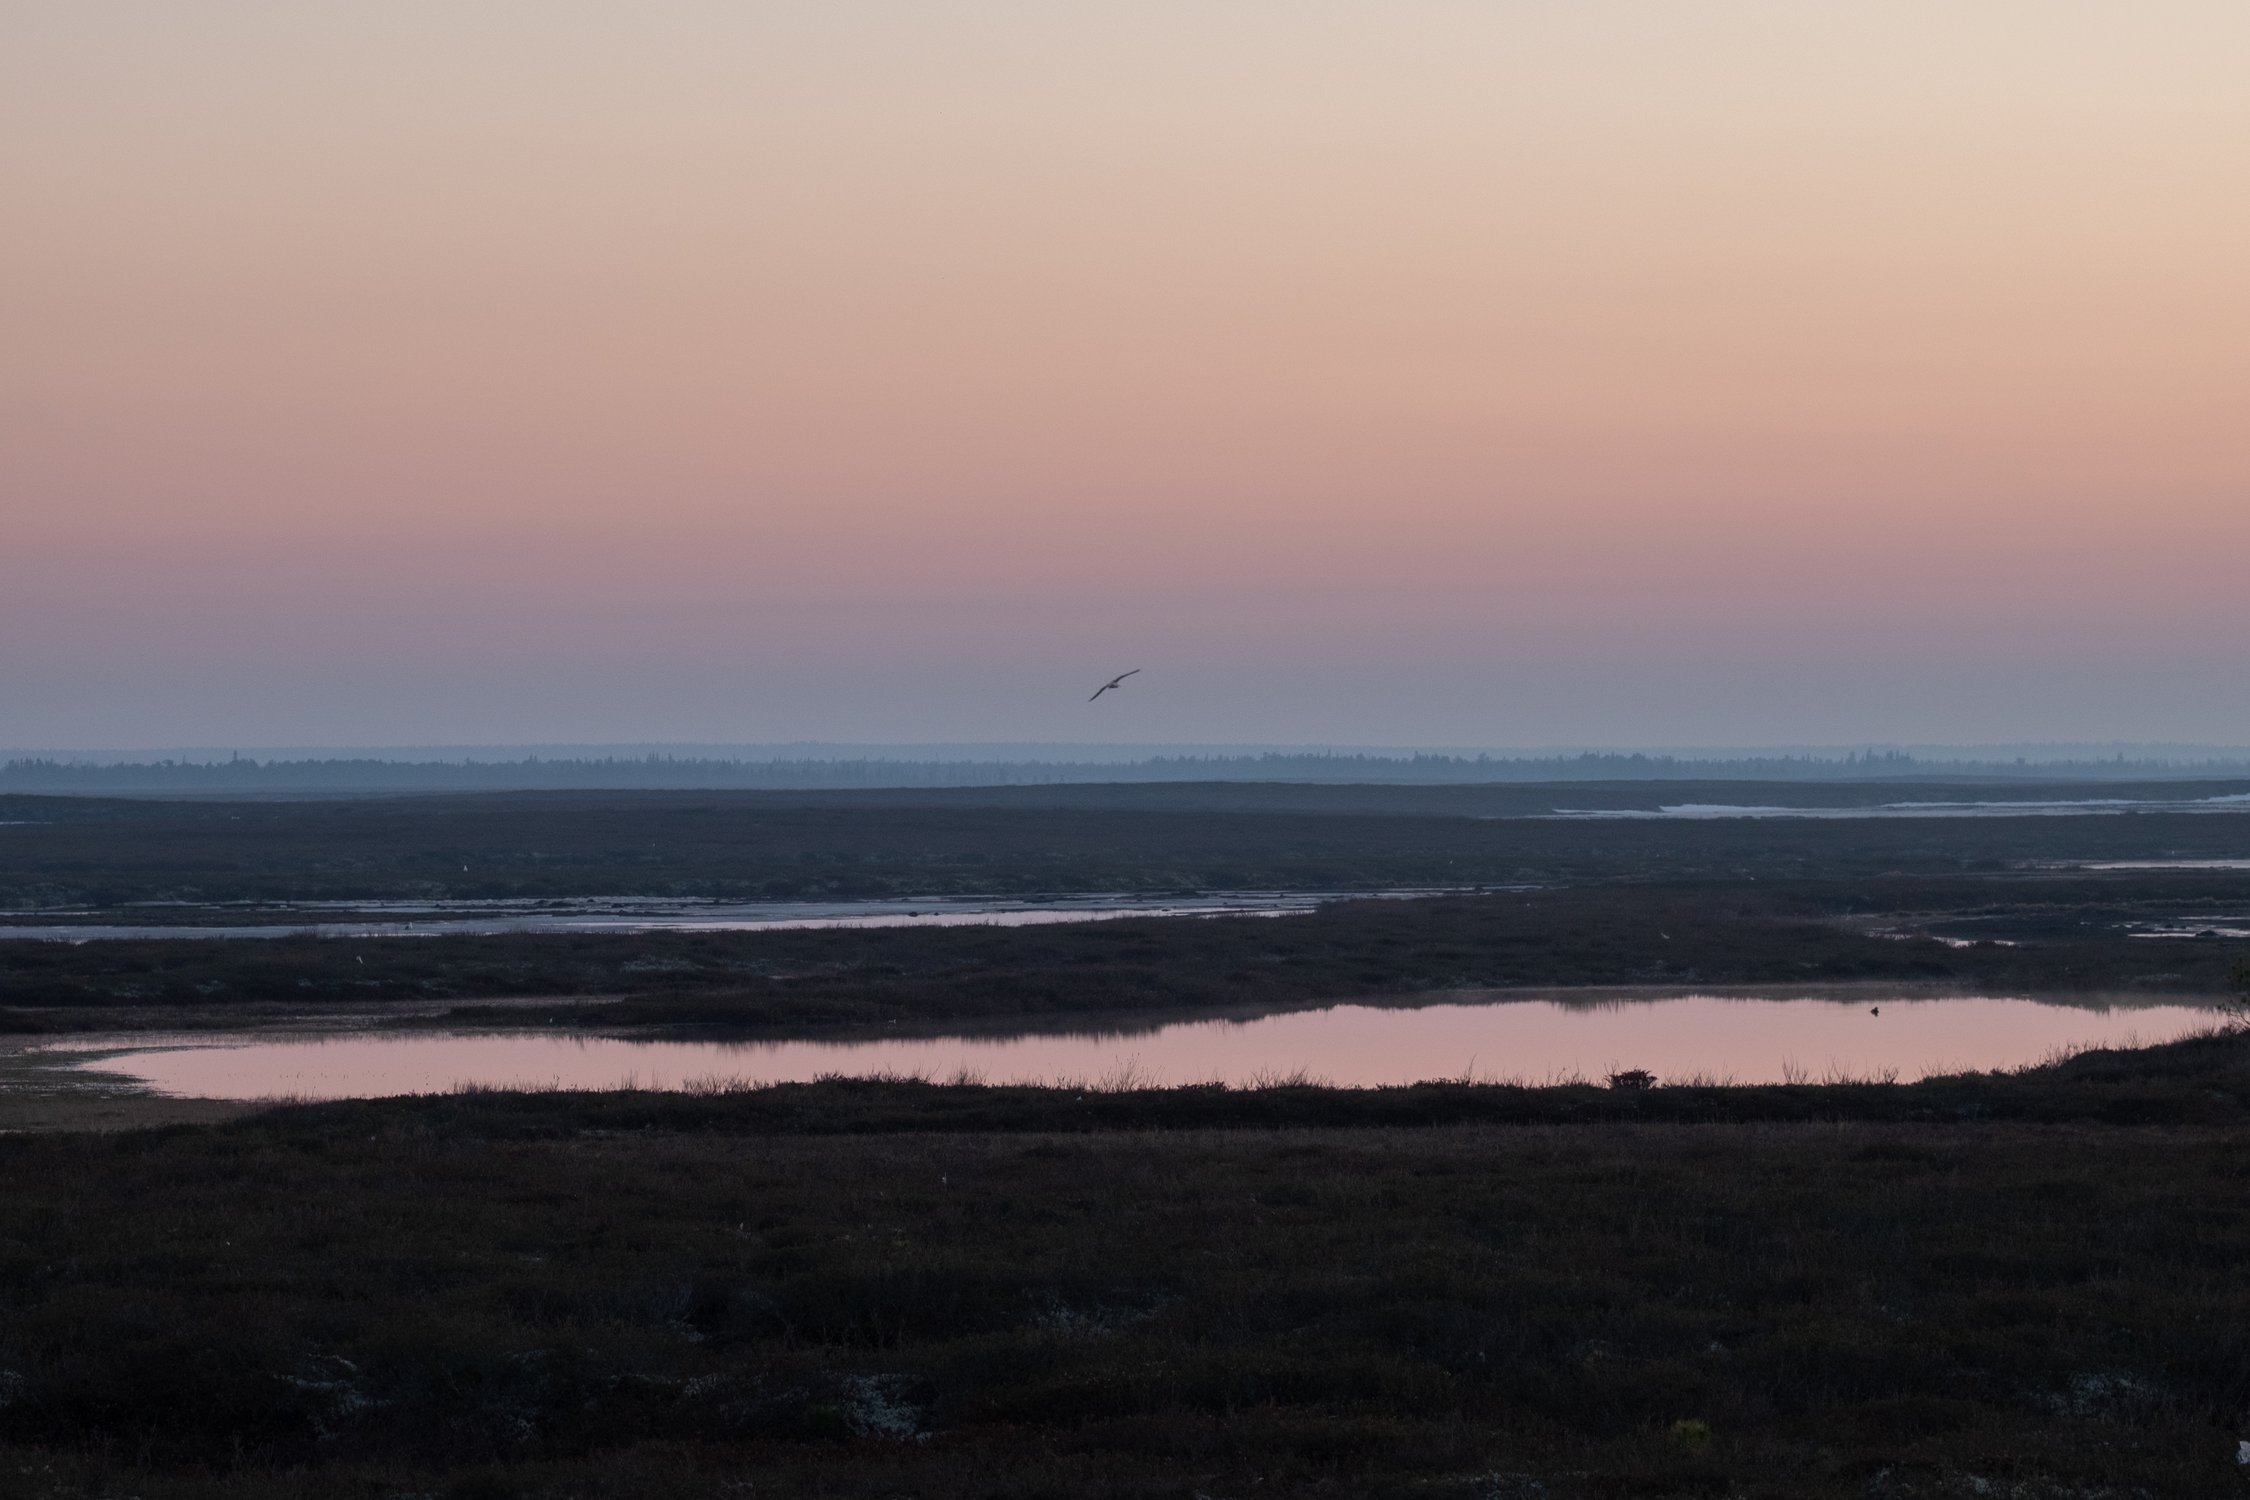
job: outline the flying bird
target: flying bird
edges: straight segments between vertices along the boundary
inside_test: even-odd
[[[1089,702],[1096,700],[1106,692],[1119,688],[1126,678],[1139,673],[1142,669],[1133,669],[1114,678],[1101,687],[1089,698]]]

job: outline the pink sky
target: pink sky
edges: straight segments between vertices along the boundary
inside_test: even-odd
[[[359,7],[71,2],[12,9],[0,90],[0,745],[822,738],[1607,743],[2112,738],[2250,741],[2250,422],[2250,10],[2230,0],[2159,3],[1229,3],[417,3]],[[1088,712],[1081,689],[1134,664],[1147,675]]]

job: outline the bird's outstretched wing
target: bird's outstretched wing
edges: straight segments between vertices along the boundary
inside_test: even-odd
[[[1137,675],[1142,669],[1134,669],[1116,677],[1103,685],[1089,698],[1089,702],[1096,700],[1105,693],[1120,686],[1125,679],[1133,675]]]

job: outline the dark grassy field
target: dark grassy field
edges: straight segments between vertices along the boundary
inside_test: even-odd
[[[2145,1052],[2098,1053],[2015,1074],[1827,1087],[1058,1090],[852,1081],[716,1094],[475,1094],[299,1107],[159,1130],[0,1136],[0,1495],[157,1500],[351,1495],[376,1500],[725,1496],[1536,1497],[2165,1497],[2239,1494],[2235,1448],[2250,1426],[2250,1037],[2229,1032]],[[901,1025],[1078,1025],[1457,988],[1877,982],[2016,992],[2220,992],[2250,942],[2131,937],[2148,920],[2218,925],[2250,908],[2250,873],[2042,870],[2044,860],[2250,856],[2250,816],[2165,814],[1912,821],[1547,822],[1522,816],[1552,805],[1765,799],[1756,787],[1662,788],[1031,788],[991,794],[585,794],[249,804],[10,799],[0,829],[0,884],[12,904],[649,893],[741,896],[1543,882],[1541,889],[1331,906],[1305,917],[853,931],[0,944],[0,1025],[20,1031],[247,1025],[342,1011],[392,1024],[549,1024],[506,998],[572,996],[571,1025],[752,1033]],[[1791,788],[1798,798],[1930,796],[1915,788]]]
[[[418,1023],[545,1024],[545,1012],[476,1003],[518,996],[623,996],[571,1008],[572,1023],[613,1028],[683,1026],[753,1032],[978,1020],[1031,1022],[1290,1005],[1451,989],[1573,986],[1807,984],[1870,980],[2006,992],[2119,991],[2215,994],[2250,948],[2242,939],[2133,939],[2120,924],[2154,912],[2174,917],[2250,906],[2250,875],[2175,873],[2157,876],[1901,877],[1861,881],[1608,884],[1440,899],[1342,903],[1288,918],[1138,919],[1046,926],[418,938],[0,942],[0,1029],[23,1031],[252,1025],[319,1007],[412,1007]],[[1934,922],[2019,933],[2012,943],[1954,946],[1914,933]]]
[[[1322,1114],[1322,1090],[1237,1094],[1233,1119],[1203,1101],[1166,1120],[1163,1098],[1118,1096],[1101,1122],[1038,1092],[867,1086],[797,1090],[796,1125],[775,1115],[781,1092],[697,1100],[496,1096],[286,1109],[230,1125],[118,1136],[0,1140],[0,1488],[27,1495],[704,1496],[2218,1496],[2240,1492],[2234,1454],[2250,1392],[2245,1043],[2226,1039],[1950,1087],[1939,1124],[1866,1119],[1874,1091],[1740,1090],[1798,1097],[1799,1124],[1631,1124],[1582,1114],[1590,1090],[1520,1091],[1526,1124],[1439,1126]],[[2094,1123],[2129,1098],[2208,1113],[2161,1127]],[[2045,1123],[1976,1109],[1978,1090],[2048,1099]],[[1666,1089],[1612,1101],[1655,1114]]]
[[[628,996],[577,1015],[585,1024],[771,1030],[898,1023],[1122,1016],[1481,987],[1885,981],[2018,990],[2213,991],[2245,946],[2224,939],[2154,943],[2128,936],[2130,920],[2239,919],[2250,905],[2250,873],[2186,871],[2085,874],[2037,867],[2042,860],[2237,857],[2250,852],[2250,813],[1877,821],[1556,822],[1524,816],[1560,805],[1637,806],[1697,797],[1855,803],[1989,795],[1989,788],[1657,783],[1551,787],[1299,787],[1260,785],[1007,788],[972,792],[527,794],[287,803],[8,798],[0,814],[48,821],[0,828],[0,898],[30,912],[63,901],[122,916],[121,902],[635,894],[774,896],[1113,889],[1314,888],[1539,881],[1550,888],[1420,902],[1347,905],[1276,921],[1131,921],[1052,928],[450,937],[403,940],[120,941],[70,945],[0,941],[0,1030],[261,1024],[308,1008],[462,1005],[457,1019],[521,1025],[528,1011],[474,1009],[474,1002],[533,996]],[[131,910],[132,922],[212,918],[190,905]],[[2095,791],[2208,796],[2233,784]],[[2009,787],[2009,797],[2084,795],[2085,787]],[[1932,935],[2005,940],[1950,947]]]
[[[1540,787],[1301,787],[1242,784],[832,793],[538,793],[298,802],[240,802],[0,797],[0,839],[0,909],[163,902],[606,895],[711,896],[747,899],[961,893],[1414,887],[1626,879],[1851,878],[1894,872],[1934,874],[2044,860],[2250,857],[2250,814],[2141,813],[2117,816],[1821,821],[1554,821],[1531,816],[1557,807],[1645,807],[1689,801],[1879,802],[1911,798],[2078,795],[2088,788],[1664,783]],[[2090,789],[2097,795],[2203,795],[2247,789],[2240,782]]]

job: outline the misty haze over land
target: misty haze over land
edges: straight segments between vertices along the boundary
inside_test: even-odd
[[[1246,781],[1423,784],[1567,781],[1677,781],[2153,780],[2250,774],[2250,748],[2207,746],[1980,746],[1849,749],[1814,747],[1735,749],[1433,750],[1371,747],[995,744],[856,745],[809,743],[765,746],[570,746],[322,747],[216,751],[209,749],[11,752],[0,758],[0,792],[244,794],[330,792],[574,789],[819,789],[994,786],[1130,782]]]

